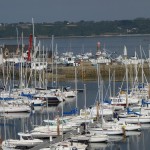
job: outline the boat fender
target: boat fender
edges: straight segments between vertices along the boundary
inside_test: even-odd
[[[122,127],[124,137],[125,135],[126,137],[126,129],[125,131],[126,126],[124,124]]]

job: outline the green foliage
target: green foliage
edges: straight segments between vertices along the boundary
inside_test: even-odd
[[[142,18],[136,18],[138,19],[130,20],[125,20],[105,21],[96,22],[92,21],[86,21],[82,20],[78,22],[59,21],[52,23],[45,23],[47,22],[41,23],[35,23],[35,35],[41,37],[51,37],[51,35],[60,36],[89,36],[104,35],[108,35],[127,34],[150,34],[150,19]],[[26,23],[21,22],[17,23],[7,24],[1,23],[0,26],[0,38],[9,37],[16,37],[17,35],[16,28],[17,28],[20,36],[23,31],[24,36],[27,37],[32,33],[32,24],[30,23]]]

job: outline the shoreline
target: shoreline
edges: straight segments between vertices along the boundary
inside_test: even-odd
[[[100,35],[96,35],[82,36],[53,36],[57,39],[68,38],[89,38],[104,37],[134,37],[138,36],[136,37],[141,36],[150,36],[150,34],[104,34]],[[0,40],[12,40],[18,38],[16,37],[3,37],[5,38],[0,38]],[[42,36],[36,36],[37,38],[44,39],[51,39],[51,37],[44,36],[46,37]],[[30,37],[24,37],[24,39],[28,39]]]

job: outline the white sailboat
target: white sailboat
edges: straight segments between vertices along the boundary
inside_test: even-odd
[[[123,135],[124,133],[122,129],[123,128],[117,127],[112,127],[106,128],[102,127],[104,128],[98,127],[93,127],[88,129],[91,134],[95,134],[108,135]]]
[[[30,106],[25,105],[21,104],[14,103],[16,102],[9,104],[11,103],[5,102],[1,102],[0,109],[0,113],[20,113],[27,112],[31,112],[31,110]]]
[[[129,123],[150,123],[150,116],[146,115],[135,114],[133,113],[134,114],[122,113],[119,115],[119,119],[122,121]]]
[[[141,125],[139,124],[130,124],[123,121],[118,120],[120,121],[115,120],[112,122],[113,121],[110,122],[106,121],[108,122],[103,121],[103,125],[107,128],[114,126],[119,126],[121,128],[125,129],[127,131],[137,131],[141,130]]]
[[[92,134],[108,135],[122,135],[123,133],[123,132],[122,128],[121,128],[117,126],[113,126],[106,128],[105,127],[103,123],[103,109],[101,106],[102,111],[101,109],[102,113],[101,118],[102,121],[101,126],[102,127],[98,126],[88,128],[88,131]],[[97,102],[97,122],[99,121],[99,117],[100,117],[99,113],[100,105],[99,106],[100,100],[100,95],[102,100],[103,100],[103,82],[104,81],[100,80],[100,68],[98,64],[97,68],[98,76],[98,86],[99,98],[99,102]],[[103,102],[104,101],[100,102],[103,103]],[[100,90],[101,88],[101,91]],[[101,96],[100,94],[101,93]]]

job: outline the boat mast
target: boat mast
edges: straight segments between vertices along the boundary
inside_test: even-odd
[[[44,80],[45,82],[45,70],[46,70],[45,66],[47,66],[46,63],[45,58],[44,60],[45,52],[44,54],[45,49],[43,44],[43,89],[45,87],[44,82],[45,84]]]
[[[41,65],[40,67],[41,61],[41,56],[40,58],[41,54],[41,46],[40,44],[39,53],[39,58],[38,62],[39,72],[39,84],[38,84],[41,89],[41,68],[40,70]]]
[[[35,44],[35,40],[34,27],[34,19],[32,17],[32,22],[33,32],[32,30],[33,38],[33,50],[34,52]]]
[[[77,99],[78,101],[77,92],[77,67],[75,63],[75,86],[76,98],[76,110],[78,107],[78,102]]]
[[[100,104],[100,98],[101,100],[100,93],[100,65],[101,64],[97,63],[97,70],[98,82],[98,100]]]
[[[144,88],[144,76],[143,63],[142,52],[142,48],[140,44],[140,48],[141,58],[141,64],[142,76],[142,99],[144,96],[143,92]]]
[[[127,58],[124,59],[126,60],[125,63],[126,75],[126,84],[127,88],[126,93],[126,109],[128,106],[128,69]]]
[[[110,72],[111,74],[110,68],[109,66],[109,95],[111,98],[111,79]]]
[[[87,131],[87,123],[86,122],[87,116],[86,103],[86,84],[84,84],[84,101],[85,105],[84,103],[85,116],[85,131]]]
[[[85,99],[84,103],[85,102],[84,106],[86,111],[86,84],[84,84],[84,90],[85,94],[84,95],[84,101]]]
[[[32,17],[32,30],[33,42],[32,49],[35,54],[35,39],[36,41],[34,30],[34,19]],[[32,79],[32,62],[33,60],[32,59],[34,59],[34,63],[33,64],[36,65],[36,59],[32,57],[36,57],[36,55],[34,56],[32,56],[31,62],[31,77]],[[34,75],[35,73],[35,84],[34,82],[35,85],[34,86],[36,87],[36,66],[34,71],[35,71]]]
[[[101,80],[101,114],[102,124],[102,128],[103,126],[103,121],[104,123],[103,114],[103,80]]]
[[[142,58],[143,60],[142,55],[142,48],[140,44],[140,46],[141,58],[142,71],[142,91],[144,87],[143,88],[144,84],[144,74],[143,67],[143,63]]]
[[[22,90],[23,86],[22,88],[23,84],[23,81],[22,76],[23,72],[22,67],[22,61],[23,61],[22,57],[24,48],[23,39],[23,31],[22,34],[22,45],[21,58],[21,62],[20,60],[21,64],[21,67],[20,65],[21,69],[21,78],[20,79],[21,81],[20,84]]]
[[[46,87],[45,88],[47,91],[48,81],[48,73],[46,68],[46,71],[45,84]],[[46,61],[48,64],[48,53],[47,55],[48,51],[47,53],[48,49],[47,47],[46,50]],[[47,66],[48,66],[48,65],[47,64]]]
[[[150,43],[149,45],[149,57],[148,62],[150,68]]]
[[[101,64],[97,63],[97,70],[98,84],[98,95],[97,108],[97,115],[96,119],[97,117],[97,123],[99,120],[99,116],[100,102],[100,98],[101,100],[100,93],[100,65]]]
[[[58,80],[57,82],[58,78],[57,80],[57,73],[58,75],[57,70],[57,43],[56,46],[56,82],[55,80],[56,85],[55,85],[57,89],[57,84]]]
[[[115,79],[116,81],[115,76],[116,76],[115,73],[115,69],[114,67],[113,79],[113,96],[115,96],[115,88],[116,90],[115,83]]]
[[[4,67],[5,67],[4,61],[4,57],[3,59],[4,55],[2,51],[2,46],[1,48],[2,60],[2,67],[3,79],[4,91],[6,87],[4,86],[6,86],[5,79],[5,71]]]
[[[54,53],[53,55],[54,47],[54,35],[52,35],[52,45],[51,43],[52,47],[52,60],[51,58],[52,66],[52,88],[54,85],[53,84],[54,80],[53,79],[53,57]]]
[[[14,64],[15,66],[14,54],[13,55],[13,62],[14,60],[13,67],[13,89],[14,87]]]

